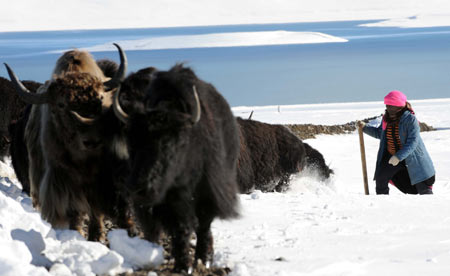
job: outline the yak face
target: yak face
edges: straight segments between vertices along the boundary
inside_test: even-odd
[[[68,73],[63,76],[52,81],[48,86],[47,90],[50,95],[48,105],[50,120],[55,125],[56,129],[60,130],[59,134],[63,136],[63,141],[70,146],[68,147],[77,151],[88,151],[92,152],[99,151],[102,145],[101,136],[101,129],[100,118],[106,109],[105,104],[105,98],[110,95],[104,91],[103,84],[98,78],[86,73]]]
[[[120,104],[125,112],[130,112],[135,104],[142,104],[146,95],[147,90],[150,84],[154,77],[154,73],[156,72],[156,68],[152,67],[148,67],[140,70],[139,71],[129,75],[123,82],[120,89],[121,92],[119,98]]]
[[[113,90],[117,89],[125,77],[127,65],[127,58],[119,45],[113,44],[118,48],[121,62],[113,79],[106,78],[102,71],[93,58],[88,52],[75,50],[64,53],[58,60],[54,69],[51,80],[47,81],[45,85],[40,87],[38,93],[33,94],[23,85],[10,67],[5,63],[10,78],[20,98],[30,104],[44,105],[43,110],[48,110],[49,114],[45,113],[46,118],[50,117],[51,123],[55,125],[54,135],[61,136],[63,143],[69,145],[68,149],[74,154],[85,151],[98,151],[101,145],[98,127],[102,124],[96,124],[102,113],[111,107]]]
[[[189,150],[192,134],[200,118],[200,101],[193,81],[182,77],[170,71],[168,72],[158,72],[147,89],[144,100],[138,104],[135,104],[127,120],[129,129],[128,140],[132,170],[130,189],[135,196],[135,201],[139,202],[140,198],[155,205],[164,198],[165,194],[179,176],[179,172],[183,171],[189,164]],[[145,191],[145,198],[141,197],[143,191]]]
[[[130,157],[132,172],[130,182],[132,191],[145,191],[145,201],[157,204],[159,200],[163,199],[165,194],[172,184],[178,175],[179,169],[183,167],[186,161],[187,146],[189,141],[189,129],[178,116],[174,116],[168,112],[164,111],[153,111],[140,114],[133,114],[132,121],[129,126],[128,146],[130,151]]]

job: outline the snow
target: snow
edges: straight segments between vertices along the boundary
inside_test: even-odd
[[[284,193],[263,193],[256,191],[248,195],[241,195],[241,218],[229,221],[215,220],[212,226],[215,243],[215,265],[225,265],[233,269],[231,276],[272,275],[292,276],[301,275],[390,275],[395,271],[395,275],[447,275],[450,270],[450,196],[450,146],[450,98],[410,101],[419,120],[435,127],[437,131],[420,133],[436,167],[436,180],[433,196],[404,195],[392,187],[389,196],[375,196],[372,178],[379,141],[365,135],[370,195],[364,195],[358,136],[356,132],[343,135],[322,135],[305,141],[321,152],[336,174],[331,179],[321,182],[315,176],[315,172],[309,170],[293,177],[290,190]],[[99,243],[85,241],[76,231],[52,229],[32,208],[29,198],[21,193],[20,186],[11,171],[11,166],[9,162],[0,164],[0,268],[2,275],[112,275],[145,267],[158,266],[162,261],[162,250],[159,246],[137,238],[129,238],[123,229],[114,230],[108,234],[111,249]],[[247,117],[252,110],[254,119],[270,123],[294,123],[341,124],[382,114],[384,107],[383,102],[371,102],[280,106],[276,106],[234,107],[233,111],[236,116]]]
[[[431,27],[440,26],[448,26],[450,14],[446,14],[420,14],[409,17],[403,18],[395,18],[382,21],[374,23],[361,24],[360,26],[373,27],[390,27],[413,28]]]
[[[110,242],[110,246],[112,250],[116,251],[124,257],[126,262],[133,268],[146,268],[157,267],[163,263],[163,248],[160,246],[141,239],[137,237],[130,238],[125,230],[121,229],[122,230],[115,230],[108,233],[108,238]]]
[[[142,28],[159,27],[221,25],[240,24],[254,24],[300,22],[343,21],[356,20],[381,20],[380,25],[402,27],[417,27],[450,26],[450,2],[446,0],[343,0],[339,1],[331,0],[298,1],[286,0],[268,1],[248,0],[244,1],[236,0],[200,0],[194,1],[168,0],[131,0],[127,1],[115,0],[98,0],[94,1],[84,0],[77,1],[65,0],[56,1],[52,0],[17,0],[8,2],[7,8],[0,9],[0,32],[48,30],[65,30],[127,28]]]
[[[194,48],[220,47],[255,46],[272,45],[301,44],[320,43],[345,42],[349,40],[317,32],[302,32],[280,31],[264,31],[262,32],[246,32],[224,33],[219,33],[199,35],[188,35],[170,36],[150,38],[138,40],[125,40],[116,42],[125,50],[146,50],[169,49]],[[84,49],[91,52],[108,51],[114,51],[118,50],[109,43],[86,48]],[[65,52],[67,50],[62,50],[57,53]]]
[[[70,230],[52,229],[48,223],[42,220],[39,213],[32,209],[30,198],[21,192],[21,186],[11,174],[11,162],[4,163],[0,161],[0,245],[2,249],[0,253],[0,275],[115,275],[119,273],[130,272],[134,269],[159,266],[163,259],[163,252],[160,246],[138,238],[129,238],[124,230],[114,230],[109,233],[111,244],[111,249],[100,243],[86,241],[78,232]],[[45,268],[50,269],[50,273]]]

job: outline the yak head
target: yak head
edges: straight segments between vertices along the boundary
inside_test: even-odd
[[[112,95],[117,89],[124,78],[127,64],[126,56],[117,44],[119,51],[121,62],[118,72],[113,79],[106,78],[90,54],[86,52],[76,50],[67,52],[59,58],[54,69],[52,78],[39,88],[36,94],[32,93],[22,84],[9,66],[5,63],[9,75],[21,99],[30,104],[44,105],[45,114],[58,132],[65,144],[75,151],[98,151],[103,142],[101,138],[102,115],[112,106]]]
[[[168,71],[152,71],[150,81],[145,90],[145,95],[141,101],[136,103],[125,112],[122,108],[119,94],[115,94],[113,106],[116,116],[127,125],[128,132],[127,139],[132,170],[129,187],[137,203],[141,200],[155,204],[161,200],[176,178],[180,177],[179,173],[184,171],[189,160],[188,151],[195,145],[192,137],[194,129],[200,124],[201,108],[197,87],[202,85],[191,70],[178,65]],[[125,80],[120,92],[126,94],[130,92],[122,89],[127,87],[127,81],[134,76],[132,75]]]

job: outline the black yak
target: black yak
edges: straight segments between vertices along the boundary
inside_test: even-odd
[[[0,105],[0,160],[3,160],[9,153],[10,144],[12,139],[11,134],[8,129],[10,124],[15,122],[20,119],[21,115],[25,108],[27,104],[21,100],[15,91],[14,85],[11,81],[4,78],[0,76],[0,98],[1,96]],[[42,84],[37,82],[31,81],[23,81],[24,86],[29,90],[34,93]]]
[[[326,165],[322,155],[316,150],[304,143],[287,128],[281,125],[274,125],[238,117],[237,120],[240,132],[240,153],[238,161],[238,182],[241,193],[248,193],[256,189],[266,192],[279,191],[285,191],[289,187],[290,175],[301,172],[307,166],[313,166],[318,168],[321,176],[328,178],[331,171]]]
[[[126,69],[126,57],[118,45],[121,59],[121,64],[117,75],[112,80],[106,77],[89,53],[75,50],[67,52],[58,59],[51,80],[40,87],[37,94],[31,94],[19,81],[11,69],[7,66],[8,72],[21,98],[32,105],[23,135],[28,154],[30,191],[34,206],[40,210],[42,217],[56,227],[68,226],[83,233],[83,218],[86,213],[89,217],[88,234],[89,240],[104,240],[103,215],[118,219],[119,226],[125,225],[131,231],[133,227],[126,201],[120,194],[116,183],[125,178],[120,172],[127,173],[121,163],[127,164],[125,160],[118,160],[109,149],[111,141],[113,141],[114,128],[118,128],[118,122],[110,109],[112,92],[124,78]],[[19,124],[17,131],[21,132]]]
[[[22,185],[22,191],[29,195],[30,195],[29,167],[29,161],[28,152],[24,138],[26,126],[32,105],[26,106],[21,115],[17,120],[12,122],[9,126],[8,130],[11,138],[10,145],[10,152],[12,164],[17,178]]]
[[[119,69],[119,65],[114,61],[107,59],[101,59],[96,61],[97,64],[103,73],[105,77],[113,78]]]
[[[207,263],[211,261],[213,256],[213,239],[210,226],[214,218],[232,218],[237,216],[238,188],[236,181],[236,166],[239,149],[239,139],[237,125],[227,102],[216,90],[213,86],[199,79],[192,70],[181,65],[176,65],[168,71],[155,71],[149,76],[150,80],[144,100],[124,113],[117,95],[114,99],[114,106],[117,116],[128,125],[128,142],[132,170],[128,187],[134,203],[137,219],[143,229],[146,238],[156,242],[162,229],[172,236],[172,254],[175,259],[175,271],[189,270],[193,261],[189,255],[189,245],[191,233],[195,231],[197,238],[195,259]],[[121,88],[121,93],[128,93],[123,89],[127,83],[126,79]]]

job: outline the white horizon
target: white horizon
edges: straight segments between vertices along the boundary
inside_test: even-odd
[[[235,0],[224,1],[216,0],[199,0],[189,3],[179,0],[166,1],[162,0],[155,0],[151,2],[143,0],[132,0],[124,2],[119,0],[99,0],[93,1],[85,0],[75,1],[63,0],[59,1],[45,0],[38,1],[16,0],[9,3],[7,8],[0,10],[0,32],[75,30],[112,29],[177,27],[227,25],[290,23],[336,21],[373,20],[380,21],[364,25],[374,27],[402,27],[400,28],[450,26],[450,1],[436,0],[425,1],[421,0],[369,0],[363,1],[353,0],[333,1],[335,0],[295,1],[283,0],[262,2],[254,0],[241,1]]]

